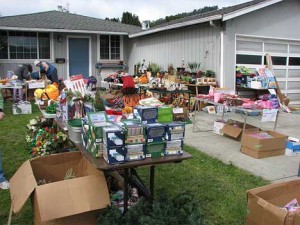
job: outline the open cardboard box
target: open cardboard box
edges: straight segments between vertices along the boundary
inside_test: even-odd
[[[96,224],[97,210],[107,207],[110,203],[109,193],[105,177],[103,172],[98,170],[84,158],[80,152],[70,152],[40,157],[28,160],[20,167],[10,180],[10,188],[13,213],[19,212],[29,197],[31,197],[34,216],[35,224],[61,224],[65,225],[72,224]],[[71,169],[76,178],[68,179],[64,179],[66,172]],[[46,181],[46,184],[38,185],[38,181]],[[88,223],[82,221],[89,221]]]
[[[299,202],[300,198],[300,180],[296,180],[292,181],[286,182],[281,183],[273,184],[253,189],[247,191],[248,206],[249,212],[247,216],[246,223],[248,225],[300,225],[300,214],[299,210],[294,212],[289,212],[281,207],[283,207],[292,200],[296,198]]]
[[[241,152],[255,158],[262,158],[280,155],[284,155],[285,153],[285,146],[287,138],[287,136],[273,131],[268,130],[266,131],[260,131],[244,132],[242,136],[241,143]],[[272,136],[271,138],[259,138],[259,134],[264,134],[262,133],[266,133]]]
[[[237,140],[241,140],[243,129],[244,123],[243,123],[236,121],[232,121],[225,124],[222,129],[223,135],[231,138]],[[246,124],[245,128],[245,132],[252,131],[257,131],[260,129],[256,127],[248,124]]]

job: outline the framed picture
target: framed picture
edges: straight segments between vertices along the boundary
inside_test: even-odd
[[[216,114],[215,107],[213,106],[207,106],[207,110],[209,114]]]

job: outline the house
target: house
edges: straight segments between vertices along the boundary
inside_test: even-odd
[[[112,66],[121,61],[128,65],[129,74],[133,74],[135,65],[143,61],[157,63],[165,71],[171,63],[175,67],[194,62],[201,63],[201,70],[215,70],[220,86],[235,89],[235,66],[245,66],[253,70],[265,65],[265,54],[268,53],[272,56],[273,68],[281,89],[291,100],[291,104],[300,104],[300,31],[296,27],[297,22],[300,21],[300,0],[255,0],[241,4],[202,14],[195,15],[173,21],[151,28],[143,29],[138,27],[87,17],[55,11],[33,14],[0,18],[0,28],[1,32],[48,32],[48,46],[39,48],[40,53],[36,53],[22,58],[29,57],[30,59],[41,58],[47,53],[48,61],[55,62],[59,69],[59,73],[65,77],[69,74],[78,73],[78,70],[73,70],[74,63],[84,65],[89,62],[89,72],[84,74],[100,74],[100,70],[96,68],[97,63],[104,63],[100,76],[105,76],[103,68],[107,65]],[[2,60],[3,48],[0,53],[0,70],[3,75],[16,63],[20,63],[19,57],[15,56],[14,52],[10,53],[10,57]],[[86,53],[73,51],[73,47],[81,44],[83,38],[88,40],[89,49]],[[114,39],[117,35],[118,48],[114,49]],[[39,43],[44,44],[45,37],[39,37]],[[17,39],[14,33],[9,38]],[[72,56],[78,59],[73,61]],[[79,44],[75,42],[79,38]],[[88,57],[88,61],[82,62]]]
[[[0,42],[3,46],[0,49],[0,68],[1,74],[5,75],[9,70],[13,70],[21,63],[33,63],[35,59],[45,60],[55,65],[58,70],[58,75],[65,80],[69,75],[82,74],[86,77],[100,73],[102,69],[110,71],[117,69],[123,69],[127,66],[123,63],[128,61],[127,45],[129,33],[141,31],[141,27],[123,24],[111,21],[98,19],[60,11],[49,11],[45,12],[14,16],[0,17]],[[37,70],[37,66],[32,68]]]

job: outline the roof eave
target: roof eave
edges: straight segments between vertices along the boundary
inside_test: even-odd
[[[194,20],[184,22],[180,23],[173,24],[168,26],[161,27],[148,30],[133,34],[129,35],[129,38],[133,38],[146,35],[163,31],[173,29],[187,26],[196,24],[208,22],[212,20],[215,20],[222,19],[222,15],[215,15],[213,16],[207,17]]]
[[[16,27],[12,27],[0,26],[0,30],[6,30],[23,31],[27,31],[44,32],[48,32],[67,33],[80,33],[99,34],[105,34],[124,35],[128,35],[128,32],[121,32],[105,31],[87,30],[77,30],[63,29],[59,29],[41,28],[32,28]]]
[[[233,12],[226,14],[223,15],[223,21],[229,20],[245,14],[252,12],[257,10],[274,4],[283,1],[281,0],[269,0],[271,1],[266,1],[259,3],[255,5],[250,6],[239,10],[237,10]]]

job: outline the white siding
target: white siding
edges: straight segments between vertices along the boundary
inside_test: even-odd
[[[201,63],[201,69],[204,70],[210,69],[216,71],[217,77],[219,73],[220,55],[220,36],[219,31],[206,24],[199,25],[191,26],[181,29],[172,30],[137,38],[133,38],[131,41],[131,45],[132,49],[129,58],[129,73],[133,73],[134,65],[145,60],[147,64],[151,62],[159,64],[163,70],[167,70],[168,65],[172,64],[174,68],[180,67],[182,63],[182,59],[184,59],[185,66],[192,62]]]

